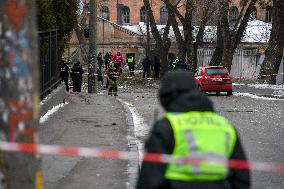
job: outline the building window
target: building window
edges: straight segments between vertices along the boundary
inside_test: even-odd
[[[168,11],[166,7],[164,5],[162,8],[161,6],[160,13],[160,24],[164,24],[163,25],[167,24],[168,18]]]
[[[269,5],[266,9],[266,17],[265,21],[268,23],[271,23],[272,21],[272,9]]]
[[[257,19],[257,11],[256,7],[254,7],[252,13],[250,15],[249,21],[253,21]]]
[[[101,17],[108,20],[110,19],[110,15],[109,8],[106,6],[102,6],[101,9]]]
[[[143,6],[140,10],[140,22],[146,22],[147,20],[146,21],[147,17],[147,11],[145,6]]]
[[[230,8],[229,14],[229,18],[231,22],[233,22],[237,21],[239,15],[238,8],[234,6]]]
[[[125,6],[121,9],[122,24],[129,24],[130,22],[130,11],[129,7]]]

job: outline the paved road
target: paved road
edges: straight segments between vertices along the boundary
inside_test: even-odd
[[[73,96],[70,104],[66,106],[50,118],[47,122],[40,126],[39,135],[41,143],[72,146],[89,147],[97,147],[105,149],[128,151],[127,131],[125,113],[121,104],[114,98],[109,98],[103,94],[88,98],[91,100],[87,103],[84,98]],[[43,156],[43,169],[45,174],[44,183],[46,189],[77,189],[81,188],[88,189],[103,189],[108,188],[125,189],[129,181],[127,172],[128,162],[115,161],[109,160],[86,158],[73,157],[55,156]]]
[[[216,111],[230,120],[236,127],[242,140],[250,160],[270,162],[284,162],[284,137],[283,139],[284,133],[284,100],[261,100],[248,97],[234,96],[229,97],[223,96],[210,95],[210,97],[214,102]],[[146,131],[150,131],[153,122],[155,118],[154,110],[158,109],[160,113],[159,115],[162,115],[162,110],[157,99],[157,90],[148,88],[144,89],[126,88],[125,87],[119,91],[121,91],[120,96],[123,100],[133,104],[144,119],[147,127]],[[284,188],[284,174],[267,173],[259,172],[253,172],[252,176],[253,182],[253,189],[280,189]],[[270,89],[262,90],[239,86],[235,88],[235,92],[244,92],[248,91],[257,95],[266,94],[270,94],[274,91],[268,90]],[[147,138],[147,133],[143,138]]]
[[[96,147],[117,150],[129,150],[128,142],[129,130],[126,116],[130,113],[125,111],[125,107],[131,106],[131,110],[135,109],[135,115],[134,122],[137,121],[137,117],[141,116],[138,121],[141,128],[135,130],[141,132],[137,136],[140,141],[144,141],[147,137],[153,123],[155,119],[162,115],[163,111],[157,99],[157,91],[158,85],[154,83],[145,83],[142,88],[127,86],[119,89],[119,100],[113,97],[107,97],[104,93],[95,97],[89,97],[88,103],[79,98],[62,109],[42,126],[39,133],[42,143],[55,144]],[[245,147],[250,160],[273,162],[284,162],[283,151],[284,138],[280,137],[284,134],[283,126],[284,116],[284,101],[276,100],[262,100],[238,96],[219,96],[209,95],[215,104],[216,111],[230,120],[235,124]],[[52,189],[105,188],[125,189],[129,180],[129,162],[112,161],[108,160],[67,157],[49,156],[44,156],[45,188]],[[253,172],[253,189],[280,189],[284,188],[284,175],[259,172]],[[257,94],[264,93],[266,94],[272,92],[268,90],[255,90],[250,87],[249,92]],[[245,92],[248,90],[240,86],[236,88],[236,92]],[[124,107],[122,106],[125,102],[130,103]],[[132,169],[132,173],[136,171]]]

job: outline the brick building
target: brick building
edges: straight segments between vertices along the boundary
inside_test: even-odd
[[[143,0],[98,0],[98,6],[99,12],[98,10],[98,15],[113,22],[122,25],[135,25],[141,22],[146,22],[146,10],[144,6]],[[270,23],[272,19],[271,14],[271,0],[260,0],[256,5],[255,10],[251,16],[251,19],[255,19],[265,21]],[[166,8],[164,4],[161,0],[150,0],[150,2],[154,15],[157,24],[165,24],[167,20],[168,13]],[[232,20],[236,19],[240,13],[242,7],[245,0],[231,0],[230,5],[230,9],[229,18]],[[267,3],[259,3],[263,1]],[[182,11],[182,3],[180,7]]]
[[[98,51],[103,53],[111,51],[112,52],[121,51],[125,58],[130,55],[134,55],[138,61],[142,59],[145,54],[146,40],[146,36],[145,31],[141,31],[141,27],[139,27],[139,22],[146,22],[146,9],[145,11],[143,0],[98,0]],[[251,20],[257,19],[262,21],[271,22],[272,18],[271,13],[271,0],[265,0],[267,3],[257,3],[254,13],[251,16]],[[158,25],[164,25],[167,21],[168,13],[164,3],[160,0],[150,0],[155,19]],[[236,20],[241,11],[244,0],[231,0],[230,5],[229,17],[230,21]],[[72,42],[75,47],[78,42],[75,37]],[[171,50],[172,53],[176,53],[177,49],[173,46]]]

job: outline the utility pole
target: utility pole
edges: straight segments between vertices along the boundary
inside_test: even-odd
[[[33,144],[37,142],[36,131],[39,124],[39,83],[38,54],[38,45],[36,21],[35,0],[0,0],[0,65],[1,63],[0,76],[0,137],[2,141],[25,143]],[[0,174],[2,179],[0,183],[0,188],[8,189],[43,189],[43,184],[41,166],[41,157],[37,154],[29,154],[6,152],[8,153],[0,152],[1,159]]]
[[[89,53],[88,72],[88,93],[97,93],[97,48],[97,4],[96,0],[90,0],[90,8],[89,27],[90,31],[89,48]]]
[[[147,10],[146,21],[147,39],[146,55],[147,56],[149,57],[150,55],[150,24],[149,15],[149,11],[147,8],[146,12]]]
[[[147,40],[146,55],[149,56],[150,56],[150,44],[151,46],[150,41],[150,27],[149,12],[151,10],[147,9],[146,12],[147,10],[146,19],[146,30]],[[150,4],[151,6],[152,9],[152,0],[151,0]]]

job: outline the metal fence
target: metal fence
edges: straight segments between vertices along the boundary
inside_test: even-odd
[[[50,31],[39,32],[39,48],[40,56],[40,70],[41,76],[40,85],[41,97],[42,97],[51,92],[52,89],[57,86],[60,82],[60,66],[58,60],[58,30],[48,30]]]
[[[249,78],[253,75],[256,70],[258,58],[258,53],[257,49],[237,49],[234,55],[234,56],[232,64],[231,73],[232,77],[236,78],[240,78],[245,77]],[[214,52],[214,50],[212,49],[198,49],[198,66],[204,66],[209,65],[211,59]]]

